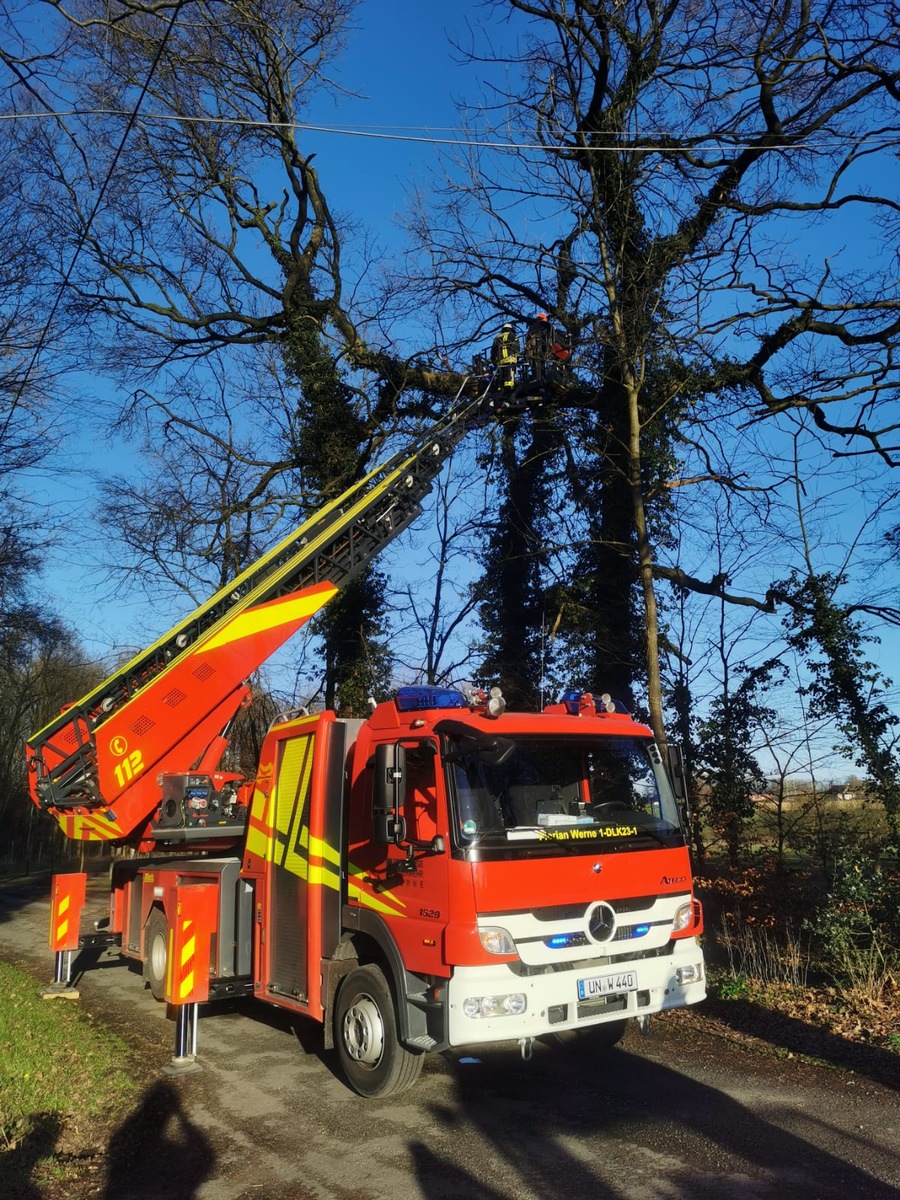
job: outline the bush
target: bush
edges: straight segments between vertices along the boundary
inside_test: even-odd
[[[832,883],[821,912],[809,926],[816,937],[823,965],[840,984],[878,997],[893,984],[900,965],[900,877],[894,872],[883,869],[876,860],[854,853],[837,859]]]

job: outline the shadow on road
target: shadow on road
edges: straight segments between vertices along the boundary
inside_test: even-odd
[[[17,912],[33,903],[50,897],[51,876],[48,871],[27,876],[23,875],[0,879],[0,923],[13,920]]]
[[[745,1032],[774,1046],[821,1060],[865,1076],[887,1087],[900,1091],[900,1056],[876,1047],[853,1042],[820,1027],[814,1026],[792,1016],[743,1000],[731,1000],[709,1009],[719,1021],[739,1032]]]
[[[120,956],[117,947],[84,947],[74,956],[71,968],[71,982],[76,988],[85,975],[110,970],[129,972],[141,980],[143,973],[143,963]],[[140,989],[139,982],[134,985]]]
[[[169,1081],[158,1081],[149,1087],[139,1105],[112,1134],[107,1151],[108,1174],[102,1200],[156,1200],[163,1195],[169,1200],[192,1200],[202,1183],[211,1176],[216,1159],[210,1143],[205,1135],[185,1114],[178,1093]]]
[[[422,1196],[427,1198],[476,1197],[480,1200],[508,1200],[509,1192],[505,1190],[496,1190],[475,1179],[470,1173],[455,1164],[445,1161],[429,1147],[420,1142],[412,1142],[409,1147],[415,1175],[421,1189]],[[597,1200],[604,1200],[606,1194],[597,1188],[596,1181],[592,1195]],[[567,1190],[563,1193],[561,1188],[560,1194],[569,1194]]]
[[[640,1193],[720,1200],[725,1196],[787,1195],[818,1200],[846,1200],[846,1196],[865,1196],[867,1200],[897,1200],[897,1189],[821,1147],[833,1144],[837,1127],[821,1114],[802,1117],[818,1145],[767,1120],[723,1092],[669,1068],[620,1049],[596,1055],[582,1052],[579,1072],[566,1071],[565,1054],[547,1051],[526,1064],[508,1054],[487,1052],[471,1066],[454,1063],[456,1107],[431,1106],[436,1127],[457,1141],[468,1138],[481,1148],[486,1141],[492,1147],[487,1163],[482,1149],[469,1171],[440,1155],[440,1134],[433,1145],[409,1143],[422,1196],[434,1200],[450,1195],[511,1196],[524,1184],[538,1196],[566,1195],[567,1200],[611,1200]],[[601,1153],[604,1140],[621,1171],[622,1146],[634,1146],[626,1178],[618,1178]]]

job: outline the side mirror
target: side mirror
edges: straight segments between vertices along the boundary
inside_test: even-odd
[[[399,845],[406,840],[406,822],[402,813],[405,797],[406,777],[406,751],[402,745],[390,743],[378,745],[375,751],[375,774],[373,792],[373,837],[377,843],[386,845],[391,843]]]
[[[686,797],[686,786],[683,757],[681,746],[673,743],[668,743],[666,747],[668,762],[668,774],[675,797],[680,801],[684,801]]]
[[[682,749],[679,744],[667,744],[668,774],[674,794],[682,811],[686,829],[690,827],[691,817],[686,776]]]

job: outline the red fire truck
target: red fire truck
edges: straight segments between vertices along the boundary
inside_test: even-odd
[[[664,763],[650,733],[609,698],[571,692],[539,713],[509,713],[498,690],[468,693],[432,687],[402,688],[363,720],[299,711],[280,715],[267,734],[254,780],[220,768],[231,720],[250,695],[244,680],[414,518],[441,464],[468,430],[495,413],[490,393],[476,400],[460,400],[427,436],[349,489],[144,652],[28,740],[32,797],[73,839],[129,842],[141,856],[113,864],[108,937],[142,965],[153,994],[193,1013],[193,1033],[180,1031],[181,1062],[195,1058],[197,1003],[247,995],[320,1021],[351,1086],[363,1096],[387,1095],[415,1082],[426,1052],[512,1039],[528,1053],[535,1037],[578,1036],[587,1048],[614,1045],[630,1020],[699,1001],[705,994],[700,905],[694,897],[677,770]],[[51,946],[60,952],[93,942],[78,929],[84,877],[55,877]]]

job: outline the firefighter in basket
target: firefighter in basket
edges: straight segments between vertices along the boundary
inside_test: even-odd
[[[514,326],[510,321],[503,325],[501,330],[494,340],[491,349],[490,356],[494,371],[494,385],[507,390],[512,390],[516,382],[515,374],[520,352],[520,347]]]
[[[527,364],[529,380],[540,384],[559,385],[563,384],[565,379],[565,368],[571,353],[568,335],[565,331],[554,326],[546,313],[539,313],[530,324],[526,335],[524,356]]]

